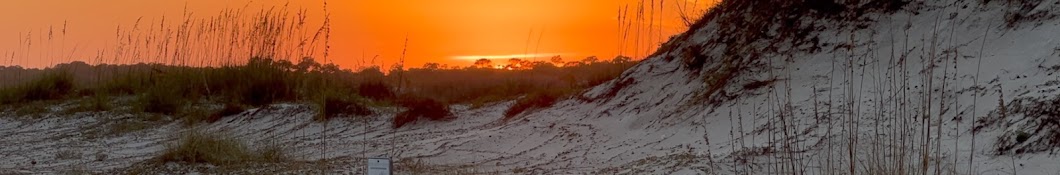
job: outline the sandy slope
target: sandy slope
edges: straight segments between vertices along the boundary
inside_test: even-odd
[[[719,91],[732,97],[721,100],[702,96],[711,87],[703,80],[714,72],[693,70],[682,63],[683,50],[717,36],[715,21],[673,41],[676,46],[642,62],[618,79],[547,109],[535,111],[508,122],[500,120],[510,102],[474,109],[454,105],[457,120],[442,122],[424,122],[397,130],[390,129],[389,119],[398,109],[380,109],[374,121],[339,119],[324,123],[312,121],[313,112],[308,106],[283,104],[250,111],[193,129],[230,134],[253,145],[284,144],[293,158],[306,161],[328,160],[327,168],[297,163],[233,170],[237,172],[305,172],[323,168],[332,173],[361,173],[362,157],[393,157],[407,162],[420,161],[439,172],[457,169],[483,172],[526,174],[779,174],[802,173],[814,174],[849,173],[850,162],[854,162],[855,173],[882,172],[899,167],[920,168],[923,154],[928,156],[928,172],[967,174],[1058,174],[1060,158],[1046,151],[1017,154],[1000,154],[995,147],[999,137],[1038,126],[1028,115],[998,113],[999,103],[1028,98],[1052,99],[1060,96],[1060,49],[1060,19],[1045,17],[1007,27],[1005,14],[1013,11],[997,3],[980,6],[979,1],[917,1],[901,12],[880,15],[862,29],[839,28],[832,22],[811,34],[822,41],[820,52],[789,52],[764,56],[757,67],[729,82]],[[0,117],[0,174],[120,171],[155,156],[181,132],[189,130],[178,123],[160,123],[143,130],[114,134],[86,134],[121,122],[122,116],[89,113],[38,119]],[[1054,0],[1045,0],[1025,12],[1053,15],[1060,8]],[[744,88],[749,83],[774,79],[780,80],[759,88]],[[976,123],[974,119],[1002,117],[995,125]],[[168,171],[200,171],[172,164]],[[973,140],[972,126],[985,126]],[[1032,133],[1032,139],[1047,139],[1045,133]],[[718,55],[717,48],[706,48],[702,53]],[[707,62],[705,71],[719,64]],[[907,160],[902,165],[890,160]],[[922,135],[930,127],[931,135]]]

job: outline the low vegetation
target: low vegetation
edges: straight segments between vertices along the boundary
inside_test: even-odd
[[[158,162],[169,162],[198,164],[229,165],[258,162],[277,162],[286,160],[286,155],[281,147],[273,146],[265,146],[253,150],[237,140],[222,134],[209,134],[198,131],[191,131],[186,134],[175,144],[168,147],[162,154],[155,158]]]
[[[48,100],[55,100],[64,98],[72,94],[76,88],[70,73],[60,70],[56,70],[42,75],[31,81],[11,87],[0,89],[0,104],[8,104],[30,102]]]
[[[509,109],[504,112],[505,116],[504,120],[509,120],[527,111],[541,108],[545,108],[550,107],[562,98],[568,96],[562,92],[552,92],[546,91],[544,92],[537,92],[529,94],[518,100]]]
[[[440,116],[442,109],[407,105],[421,103],[445,106],[452,104],[467,104],[481,106],[495,102],[522,98],[521,103],[536,103],[517,105],[509,115],[514,115],[532,108],[547,107],[548,103],[530,100],[549,96],[552,101],[611,80],[636,63],[625,56],[605,61],[592,57],[577,61],[564,61],[558,56],[551,62],[531,62],[513,59],[502,66],[495,66],[487,61],[465,68],[428,66],[403,70],[397,67],[384,74],[377,66],[359,70],[341,69],[335,64],[321,64],[310,58],[304,58],[296,64],[290,61],[258,57],[249,59],[245,64],[216,67],[192,67],[155,64],[116,65],[91,65],[81,62],[69,63],[43,70],[29,69],[39,72],[39,78],[0,90],[4,104],[8,104],[80,98],[80,104],[70,112],[110,110],[114,106],[131,106],[134,112],[168,115],[184,118],[192,123],[216,121],[222,117],[236,114],[237,108],[256,107],[282,102],[315,104],[322,108],[322,119],[344,116],[366,116],[373,113],[366,104],[407,106],[414,113],[430,113],[429,118]],[[125,96],[135,97],[127,104],[111,104],[113,99]],[[202,105],[224,105],[224,110],[201,107]],[[408,115],[401,119],[413,121],[423,115]],[[81,77],[72,75],[100,75],[95,77]]]
[[[207,118],[207,122],[214,122],[219,120],[224,117],[229,116],[236,115],[242,113],[247,110],[242,105],[231,103],[229,103],[224,105],[221,109],[211,114],[209,118]]]
[[[111,103],[112,99],[108,96],[102,95],[93,95],[87,96],[79,100],[77,106],[70,109],[67,111],[72,113],[81,112],[98,112],[107,111],[112,109],[115,107]]]
[[[324,118],[317,118],[325,120],[338,117],[345,116],[366,116],[374,114],[374,112],[366,106],[359,102],[357,98],[334,95],[336,96],[326,96],[322,104],[317,105],[324,107],[322,116]]]
[[[400,128],[405,125],[413,123],[422,119],[437,121],[450,119],[453,117],[448,105],[433,99],[420,97],[406,96],[400,100],[401,106],[406,107],[406,110],[396,115],[393,119],[393,128]]]
[[[527,94],[546,91],[576,91],[601,84],[617,77],[628,68],[637,63],[628,57],[621,56],[608,60],[602,60],[593,56],[578,60],[565,61],[561,56],[555,56],[549,62],[541,61],[530,61],[519,59],[510,59],[506,63],[496,64],[489,60],[480,60],[473,66],[464,68],[456,67],[426,65],[422,68],[415,68],[400,72],[391,71],[388,77],[392,87],[396,88],[399,93],[407,93],[419,96],[430,97],[445,103],[455,103],[484,104],[498,101],[514,99]]]
[[[243,105],[232,103],[228,103],[221,105],[206,105],[208,104],[191,106],[174,115],[183,121],[184,123],[189,126],[201,123],[211,123],[216,122],[226,117],[240,114],[247,110]]]
[[[422,160],[402,159],[394,163],[394,171],[399,174],[422,175],[467,175],[490,174],[498,174],[495,172],[484,172],[476,171],[473,166],[469,165],[453,166],[439,165],[433,164]]]

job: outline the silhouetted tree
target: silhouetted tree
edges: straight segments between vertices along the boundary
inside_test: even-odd
[[[632,60],[630,57],[619,55],[612,59],[611,62],[617,64],[623,64],[632,62]]]
[[[388,75],[400,75],[404,70],[405,72],[404,67],[402,64],[392,64],[388,73]]]
[[[479,68],[492,68],[492,61],[488,59],[483,58],[483,59],[476,60],[474,64],[474,67]]]
[[[425,63],[423,67],[423,69],[428,70],[439,70],[444,68],[438,63]]]
[[[530,63],[524,62],[526,69],[553,69],[557,67],[553,64],[548,62],[542,61],[536,61],[532,62],[528,62]]]
[[[599,60],[597,56],[589,56],[582,60],[583,63],[586,64],[590,64],[598,62]]]
[[[553,56],[550,60],[552,64],[557,65],[563,65],[564,63],[563,58],[559,55],[555,55],[557,56]]]
[[[385,75],[381,70],[379,66],[371,66],[364,69],[357,73],[361,74],[364,79],[363,81],[382,81],[385,76]]]
[[[318,69],[320,69],[319,72],[327,74],[336,74],[341,72],[342,70],[338,65],[331,63],[329,64],[323,65],[323,66]]]
[[[316,62],[313,58],[309,57],[304,57],[295,67],[297,71],[298,72],[308,72],[311,68],[320,67],[320,64]]]
[[[564,63],[563,67],[575,67],[582,66],[586,65],[586,63],[579,61],[570,61],[572,62],[568,62]]]
[[[505,69],[510,69],[514,70],[516,69],[520,69],[524,68],[524,60],[516,58],[512,58],[511,60],[510,58],[508,65],[505,66]]]

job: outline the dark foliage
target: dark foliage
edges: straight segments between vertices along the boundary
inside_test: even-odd
[[[323,105],[324,109],[324,116],[323,114],[324,120],[334,118],[340,116],[344,114],[351,116],[365,116],[374,114],[369,108],[354,100],[350,98],[345,98],[337,96],[328,96],[325,100]]]
[[[276,61],[265,58],[252,58],[245,66],[236,68],[234,74],[239,75],[234,77],[223,77],[240,83],[236,84],[245,86],[232,87],[235,95],[240,98],[242,103],[254,106],[261,106],[271,104],[278,101],[288,101],[293,100],[297,97],[294,91],[297,79],[292,76],[293,72],[291,69],[290,64],[286,64],[282,61]]]
[[[702,69],[704,65],[708,60],[707,55],[703,54],[704,50],[702,45],[695,44],[697,45],[691,45],[685,48],[685,50],[681,53],[683,53],[682,57],[687,59],[683,59],[685,67],[686,67],[694,71],[698,71]]]
[[[559,93],[553,92],[540,92],[527,95],[525,97],[521,98],[513,105],[504,112],[505,116],[504,120],[509,120],[522,113],[526,111],[536,109],[549,107],[556,103],[563,95]]]
[[[158,87],[151,88],[140,96],[137,103],[135,103],[135,107],[142,112],[162,114],[176,114],[183,108],[187,100],[177,93],[175,89],[162,86],[156,86]]]
[[[206,120],[208,122],[215,122],[226,117],[236,115],[244,112],[247,110],[242,106],[237,104],[229,103],[227,104],[226,104],[219,110],[210,115]]]
[[[112,95],[137,97],[129,104],[134,111],[174,116],[191,124],[218,121],[225,117],[241,113],[248,107],[258,107],[280,102],[312,102],[322,108],[319,120],[343,116],[363,116],[372,114],[372,110],[363,105],[370,100],[382,105],[397,104],[408,109],[393,119],[395,128],[422,120],[446,120],[452,117],[448,104],[463,103],[475,106],[530,95],[522,100],[523,109],[514,109],[511,115],[537,108],[546,107],[558,100],[587,88],[607,82],[637,63],[628,57],[617,57],[608,61],[592,57],[576,61],[564,61],[558,55],[549,62],[533,62],[514,59],[503,69],[470,67],[462,68],[438,65],[407,70],[396,69],[385,75],[376,67],[370,67],[357,72],[340,69],[334,64],[321,65],[310,58],[303,58],[297,65],[289,61],[258,57],[251,58],[245,64],[216,67],[195,67],[154,64],[114,65],[90,65],[79,63],[67,66],[80,72],[76,75],[89,75],[76,78],[61,76],[31,83],[33,88],[9,88],[2,92],[4,103],[21,102],[23,98],[5,98],[15,94],[31,94],[28,99],[42,99],[59,98],[78,91],[84,96],[101,97],[96,100],[85,100],[83,111],[107,110]],[[43,90],[56,90],[60,93],[41,92],[13,93],[19,90]],[[204,107],[200,104],[225,104],[220,110]],[[74,89],[75,81],[88,85],[85,89]]]
[[[413,94],[417,96],[431,97],[445,103],[469,103],[477,105],[492,102],[515,99],[524,95],[541,91],[555,90],[568,91],[577,91],[607,82],[622,74],[625,70],[637,63],[628,57],[620,56],[607,61],[594,57],[588,57],[579,61],[563,61],[562,57],[557,56],[552,58],[552,62],[513,60],[503,69],[473,67],[467,68],[433,69],[411,69],[404,72],[403,77],[388,75],[392,87],[402,81],[404,86],[398,94]],[[556,64],[565,65],[557,68]],[[403,81],[395,80],[402,77]]]
[[[198,163],[218,165],[224,165],[248,161],[255,155],[249,152],[246,146],[236,140],[223,135],[202,133],[200,132],[193,132],[186,135],[175,145],[171,146],[160,155],[156,157],[156,161],[163,162],[173,162],[198,164]]]
[[[81,99],[76,107],[68,109],[67,112],[100,112],[110,110],[112,107],[110,103],[111,102],[109,97],[102,95],[84,95],[84,98]]]
[[[64,98],[73,93],[75,89],[75,86],[72,75],[64,71],[58,71],[46,73],[37,78],[25,83],[2,89],[0,89],[0,104],[5,104],[25,102],[30,102],[46,100],[55,100]]]
[[[427,119],[435,121],[451,119],[452,115],[447,104],[444,104],[436,100],[427,98],[406,96],[401,98],[400,102],[403,107],[408,109],[396,115],[393,121],[393,128],[399,128],[403,126],[417,121],[421,119]]]
[[[627,77],[626,78],[622,78],[612,82],[612,85],[608,88],[606,92],[598,96],[594,97],[589,97],[579,96],[579,100],[586,102],[591,102],[596,101],[602,99],[611,99],[616,96],[624,89],[635,82],[635,78]]]
[[[361,83],[358,87],[358,95],[375,100],[381,100],[390,99],[394,97],[394,93],[388,85],[381,81],[370,81]]]

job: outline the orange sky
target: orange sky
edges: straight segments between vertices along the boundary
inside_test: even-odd
[[[380,55],[375,65],[391,65],[400,57],[406,35],[409,39],[405,64],[411,67],[419,67],[428,62],[433,62],[458,66],[469,66],[477,58],[497,58],[501,60],[524,55],[560,55],[568,59],[578,59],[593,55],[603,58],[611,58],[618,54],[621,42],[617,10],[628,4],[630,18],[636,14],[637,0],[413,0],[402,1],[382,0],[330,0],[329,5],[333,22],[332,45],[334,61],[347,69],[361,66],[362,54],[369,58]],[[321,17],[322,1],[257,0],[105,0],[86,1],[71,0],[5,1],[0,9],[0,42],[1,66],[14,64],[29,67],[39,67],[58,62],[65,62],[93,56],[100,49],[105,49],[114,38],[117,25],[130,25],[142,16],[145,21],[157,20],[163,16],[180,18],[185,6],[198,17],[204,17],[226,8],[240,8],[248,4],[253,8],[280,6],[289,1],[294,8],[307,8],[313,17]],[[632,27],[627,40],[625,55],[642,56],[665,38],[685,30],[677,15],[677,3],[688,3],[690,7],[695,0],[665,0],[664,13],[656,12],[656,23],[649,38],[647,28],[641,31],[641,52],[633,53],[637,24]],[[40,44],[51,27],[57,38],[65,20],[68,24],[67,39],[46,44]],[[31,32],[36,43],[28,48],[18,41]],[[58,57],[69,54],[72,58],[49,61],[41,58]],[[696,7],[700,11],[706,8],[709,0],[702,0]],[[658,18],[665,19],[659,33]],[[15,61],[8,59],[13,51],[17,53]],[[646,9],[653,1],[645,0]],[[643,26],[647,26],[649,16],[645,18]],[[645,9],[646,16],[651,10]]]

